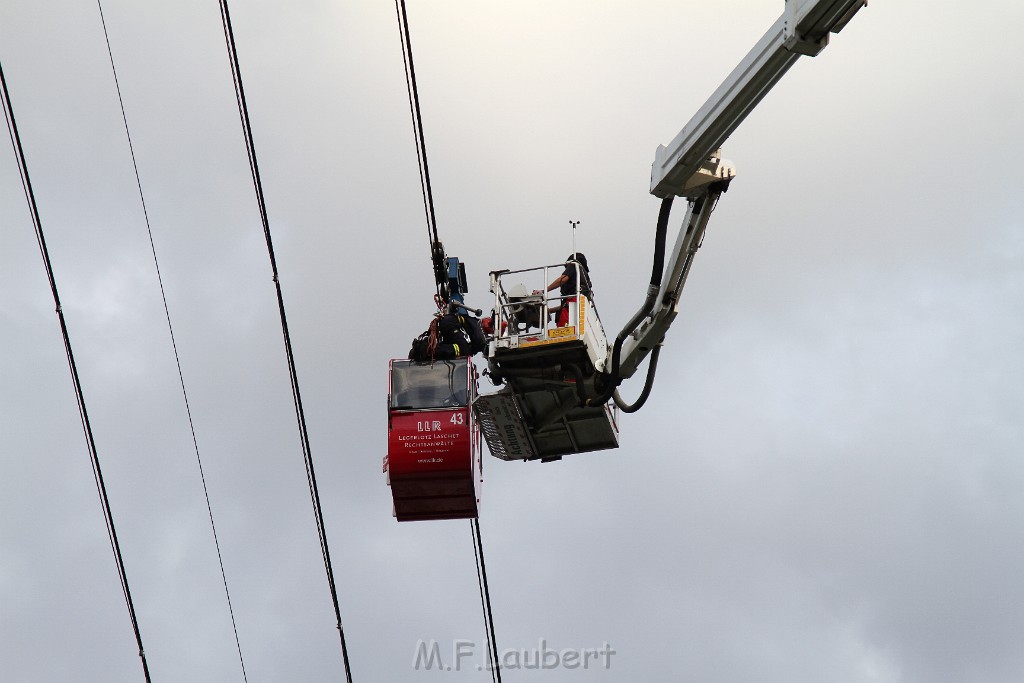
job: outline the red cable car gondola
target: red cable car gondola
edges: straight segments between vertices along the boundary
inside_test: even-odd
[[[429,363],[395,359],[390,361],[388,413],[388,454],[384,463],[394,502],[394,514],[398,521],[474,518],[478,516],[481,479],[481,443],[479,429],[471,407],[476,394],[476,372],[470,358],[460,358]]]

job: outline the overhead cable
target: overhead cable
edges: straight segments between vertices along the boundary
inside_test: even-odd
[[[446,277],[443,273],[443,252],[438,235],[424,134],[413,58],[413,54],[406,10],[405,0],[396,0],[396,10],[403,56],[410,109],[416,148],[431,257],[438,295],[445,297],[444,284]]]
[[[323,514],[316,481],[313,461],[285,309],[283,294],[279,276],[253,138],[227,0],[219,0],[225,39],[229,56],[237,102],[262,224],[267,245],[276,292],[295,409],[299,428],[301,445],[319,538],[339,635],[346,679],[350,683],[352,679],[348,654],[341,617],[338,595],[333,572]]]
[[[100,17],[120,107],[140,200],[147,231],[167,324],[193,444],[201,480],[218,561],[241,669],[243,680],[248,682],[234,613],[218,536],[215,524],[210,497],[200,454],[197,437],[191,411],[165,290],[139,172],[116,68],[102,6],[101,0],[97,0]]]
[[[485,629],[488,648],[488,656],[492,678],[497,683],[501,683],[501,673],[500,664],[496,642],[492,611],[484,557],[482,538],[478,518],[472,518],[471,523],[477,569],[478,581],[485,622]]]
[[[444,273],[443,254],[438,236],[424,135],[405,0],[396,0],[396,9],[406,77],[406,81],[418,161],[422,193],[427,223],[428,236],[438,295],[444,299],[446,292],[443,283],[447,280]],[[492,677],[497,683],[501,681],[500,663],[498,659],[482,543],[478,518],[474,518],[471,522],[479,586],[488,644],[488,655]]]
[[[87,411],[82,387],[72,349],[69,333],[63,313],[51,261],[49,255],[20,137],[1,63],[0,66],[0,88],[7,125],[18,165],[24,192],[47,275],[60,326],[90,460],[109,538],[127,607],[134,632],[145,679],[149,683],[151,679],[142,641],[141,633],[130,590],[124,562],[115,527],[113,515],[103,477],[96,445]]]

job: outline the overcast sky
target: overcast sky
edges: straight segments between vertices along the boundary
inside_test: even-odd
[[[482,525],[499,648],[614,648],[609,670],[505,671],[505,681],[689,681],[710,683],[1017,683],[1024,679],[1024,214],[1022,5],[1015,0],[871,2],[819,57],[800,61],[732,137],[723,151],[740,172],[712,218],[646,408],[621,420],[621,448],[545,464],[485,460]],[[395,11],[392,2],[236,0],[231,8],[295,351],[355,681],[482,680],[483,630],[469,522],[396,523],[385,481],[387,360],[402,355],[429,320],[433,287]],[[409,12],[439,230],[449,252],[467,262],[471,305],[488,308],[487,271],[560,262],[571,247],[570,220],[577,220],[606,330],[621,328],[644,298],[659,202],[648,194],[650,163],[782,12],[782,0],[679,1],[527,0],[511,3],[409,0]],[[103,1],[250,682],[343,680],[341,655],[306,482],[268,260],[237,114],[216,1]],[[0,0],[0,50],[84,389],[154,681],[242,681],[197,465],[97,7],[93,0]],[[0,678],[9,682],[141,681],[142,673],[95,489],[56,316],[10,146],[0,154]],[[457,639],[476,641],[476,656],[462,673],[413,670],[419,640],[437,640],[446,659]]]

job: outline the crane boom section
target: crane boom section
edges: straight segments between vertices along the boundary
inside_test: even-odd
[[[668,262],[655,306],[623,343],[618,374],[623,379],[632,376],[640,364],[662,340],[679,311],[678,305],[683,287],[713,209],[735,175],[733,166],[722,159],[721,145],[801,55],[816,56],[828,43],[828,34],[839,32],[862,7],[866,6],[868,0],[786,0],[785,11],[670,144],[658,148],[652,168],[651,193],[662,198],[674,195],[688,198],[689,208],[674,247],[667,255]]]
[[[667,145],[658,146],[652,168],[651,193],[662,198],[671,195],[692,197],[700,189],[694,178],[701,166],[724,142],[801,55],[815,56],[827,45],[829,32],[838,33],[859,9],[867,4],[867,0],[786,0],[785,11],[675,138]]]
[[[695,255],[702,242],[704,233],[711,214],[728,181],[723,181],[709,186],[702,195],[691,202],[680,230],[661,284],[657,302],[654,308],[624,343],[621,354],[620,377],[629,378],[635,373],[638,367],[656,346],[660,344],[679,311],[679,299]]]

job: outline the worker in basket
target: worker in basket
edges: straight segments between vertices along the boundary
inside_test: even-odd
[[[558,328],[568,325],[569,315],[569,304],[577,301],[577,289],[584,296],[592,300],[593,296],[586,257],[583,253],[578,252],[568,255],[564,271],[546,288],[548,292],[558,288],[561,296],[560,306],[551,308],[549,312],[555,314]],[[579,276],[579,287],[577,287],[577,272]]]

